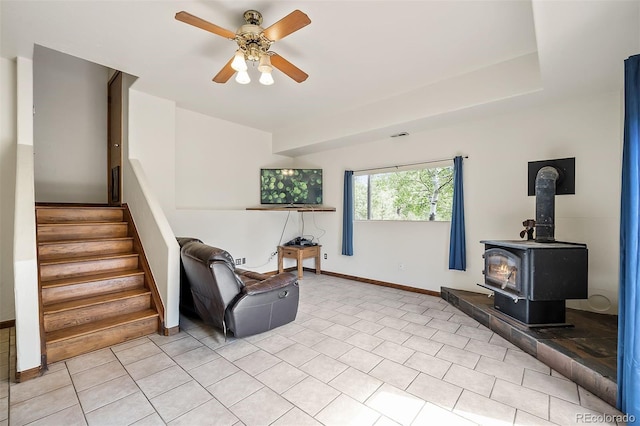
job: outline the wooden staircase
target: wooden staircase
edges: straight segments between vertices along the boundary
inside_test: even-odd
[[[126,207],[102,207],[37,205],[36,210],[39,272],[41,295],[41,327],[44,337],[43,343],[47,364],[156,332],[160,326],[162,308],[132,220]]]

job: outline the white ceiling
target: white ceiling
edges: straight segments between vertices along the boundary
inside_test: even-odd
[[[175,101],[181,107],[277,134],[306,122],[302,129],[307,132],[324,125],[316,118],[356,115],[359,108],[383,103],[389,99],[400,100],[412,94],[526,55],[538,57],[534,65],[540,75],[539,89],[548,96],[598,90],[614,90],[621,87],[622,59],[638,51],[640,14],[637,1],[553,0],[343,1],[310,0],[286,1],[144,1],[140,0],[118,1],[26,1],[1,0],[2,56],[10,58],[17,56],[32,57],[34,43],[138,76],[137,89]],[[272,49],[308,73],[308,80],[299,84],[275,70],[275,85],[267,87],[259,85],[255,69],[252,84],[242,86],[231,80],[222,86],[210,80],[234,53],[236,43],[173,19],[181,9],[233,31],[243,23],[242,14],[247,8],[262,11],[265,28],[295,9],[300,9],[310,17],[312,24],[273,44]],[[514,90],[513,96],[534,90]],[[435,108],[428,114],[439,115]],[[392,123],[381,123],[380,129]]]

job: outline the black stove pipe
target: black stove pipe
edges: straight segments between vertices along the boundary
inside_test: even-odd
[[[536,205],[536,236],[535,240],[538,242],[554,242],[555,220],[555,201],[556,183],[560,175],[556,168],[549,166],[545,166],[540,169],[537,174],[535,183]]]

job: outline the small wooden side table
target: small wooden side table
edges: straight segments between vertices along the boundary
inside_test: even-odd
[[[303,259],[315,257],[315,274],[321,274],[321,264],[320,251],[321,245],[308,246],[292,245],[287,246],[278,246],[278,271],[279,273],[283,272],[283,258],[292,258],[297,260],[297,267],[298,279],[303,279]]]

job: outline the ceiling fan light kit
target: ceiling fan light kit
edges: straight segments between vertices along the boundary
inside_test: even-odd
[[[247,71],[248,68],[246,62],[244,54],[241,50],[237,50],[232,61],[231,66],[235,71]]]
[[[237,42],[238,48],[231,60],[227,63],[212,80],[217,83],[226,83],[233,74],[237,73],[235,80],[241,84],[248,84],[251,80],[249,75],[247,62],[258,63],[257,67],[261,74],[259,82],[264,85],[272,85],[274,81],[272,73],[274,67],[299,83],[305,81],[308,75],[270,49],[273,43],[302,28],[311,23],[307,15],[297,9],[266,29],[261,28],[262,16],[257,10],[246,10],[243,15],[246,23],[235,33],[183,11],[176,14],[175,19]]]
[[[271,72],[272,70],[271,62],[268,54],[264,53],[266,54],[261,55],[259,61],[258,70],[261,72]]]
[[[245,85],[246,84],[250,83],[251,81],[250,77],[247,71],[243,71],[238,71],[235,80],[237,83]]]
[[[267,71],[269,72],[262,72],[260,77],[259,82],[264,85],[270,85],[274,84],[274,80],[272,76],[271,71]]]

